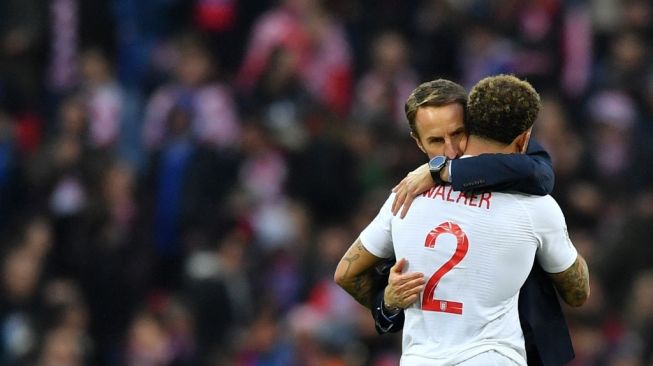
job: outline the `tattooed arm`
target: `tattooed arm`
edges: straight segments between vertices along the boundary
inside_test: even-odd
[[[576,307],[583,305],[589,296],[590,292],[588,267],[584,259],[578,254],[576,261],[566,270],[562,272],[549,274],[551,277],[559,294],[568,305]]]
[[[359,238],[350,247],[338,264],[334,277],[335,282],[351,295],[357,301],[364,306],[368,308],[372,308],[372,298],[374,287],[373,278],[371,272],[373,268],[383,258],[379,258],[370,253],[363,245]]]

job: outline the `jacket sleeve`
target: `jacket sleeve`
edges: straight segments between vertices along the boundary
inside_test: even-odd
[[[388,315],[383,312],[383,306],[384,290],[388,282],[389,273],[391,268],[395,262],[394,258],[383,261],[375,267],[372,279],[374,286],[371,310],[372,315],[375,322],[375,328],[378,334],[396,333],[402,330],[404,323],[405,315],[403,310],[394,315]]]
[[[526,154],[483,154],[478,156],[455,160],[451,161],[451,169],[452,185],[455,190],[464,191],[474,190],[515,191],[536,195],[546,195],[552,192],[554,184],[554,174],[550,155],[535,141],[531,139]]]
[[[374,295],[371,311],[375,322],[375,328],[378,334],[395,333],[403,329],[405,315],[403,310],[396,314],[388,317],[382,310],[384,293],[383,288]]]

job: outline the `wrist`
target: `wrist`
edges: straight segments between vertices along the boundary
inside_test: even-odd
[[[442,155],[432,157],[428,164],[430,173],[435,185],[442,185],[447,182],[442,179],[443,170],[447,170],[447,162],[450,160],[446,156]]]
[[[390,306],[386,305],[385,298],[382,302],[382,307],[383,313],[388,315],[393,316],[399,313],[402,309],[398,307]]]
[[[445,165],[440,171],[440,178],[442,182],[447,183],[451,183],[450,168],[451,170],[451,160],[447,160],[446,164]]]
[[[384,291],[384,295],[381,302],[381,305],[383,313],[389,315],[394,315],[398,314],[401,310],[401,308],[400,307],[389,304],[386,303],[386,299],[388,296],[388,288],[387,285]]]

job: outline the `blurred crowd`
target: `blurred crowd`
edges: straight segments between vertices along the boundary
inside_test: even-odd
[[[397,365],[401,350],[399,336],[376,336],[370,314],[333,283],[334,266],[363,227],[374,217],[393,185],[425,159],[409,136],[402,103],[419,82],[445,77],[469,87],[486,75],[511,72],[530,81],[540,91],[544,107],[533,135],[551,154],[556,175],[554,196],[565,212],[571,238],[590,265],[592,294],[588,303],[580,309],[565,309],[577,356],[572,366],[647,366],[653,364],[653,53],[653,4],[647,0],[426,0],[412,1],[390,0],[0,0],[0,364],[54,366],[101,365],[154,366],[177,365],[329,365]]]

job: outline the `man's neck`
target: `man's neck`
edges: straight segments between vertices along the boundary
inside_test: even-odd
[[[511,144],[506,145],[495,141],[486,139],[476,136],[469,136],[466,148],[464,154],[473,156],[476,155],[491,153],[498,153],[505,154],[514,153],[518,152],[515,146]]]

